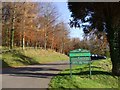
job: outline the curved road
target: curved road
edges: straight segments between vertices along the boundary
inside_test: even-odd
[[[52,77],[56,75],[61,71],[69,67],[69,60],[67,61],[60,61],[52,63],[43,64],[35,65],[31,65],[23,67],[11,68],[3,69],[2,72],[2,88],[48,88],[49,85],[48,85]]]

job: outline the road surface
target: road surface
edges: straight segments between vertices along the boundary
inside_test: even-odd
[[[61,71],[67,68],[69,68],[69,61],[58,61],[58,62],[43,64],[36,65],[32,65],[21,67],[13,68],[9,68],[3,69],[2,74],[2,88],[47,88],[49,87],[49,83],[52,77],[56,75]]]

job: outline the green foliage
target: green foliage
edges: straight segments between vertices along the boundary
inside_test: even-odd
[[[105,32],[107,37],[107,41],[109,42],[110,51],[111,59],[113,67],[112,69],[112,73],[117,76],[120,76],[120,45],[120,21],[119,23],[120,17],[120,11],[119,13],[120,7],[120,3],[116,2],[104,2],[100,3],[94,2],[84,2],[80,3],[68,2],[68,7],[71,12],[72,12],[71,16],[73,17],[73,20],[70,20],[70,26],[73,27],[78,27],[82,26],[84,33],[89,36],[91,33],[91,35],[96,34],[99,40],[103,35],[100,34],[100,32]],[[79,25],[82,23],[87,23],[86,22],[91,24],[89,25]],[[89,17],[86,19],[85,19],[88,15]],[[78,21],[82,20],[81,21],[81,22]]]
[[[109,60],[102,60],[100,61],[96,61],[92,63],[92,75],[90,79],[89,77],[89,73],[88,69],[89,71],[88,65],[84,65],[76,66],[75,65],[72,69],[73,76],[72,74],[72,80],[70,77],[70,71],[71,70],[67,69],[61,72],[56,76],[53,78],[52,79],[49,85],[52,88],[118,88],[118,77],[112,75],[110,69],[111,71],[111,61]]]
[[[105,55],[109,58],[110,58],[110,52],[109,51],[105,51]]]

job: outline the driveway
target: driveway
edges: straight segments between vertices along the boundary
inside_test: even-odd
[[[49,85],[48,85],[52,77],[56,75],[61,71],[67,68],[69,68],[69,60],[67,61],[61,61],[49,63],[36,65],[32,65],[21,67],[13,68],[9,68],[3,69],[2,74],[2,88],[48,88]]]

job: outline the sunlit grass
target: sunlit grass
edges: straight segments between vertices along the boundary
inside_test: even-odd
[[[22,50],[18,49],[20,50],[15,50],[6,52],[2,54],[2,61],[3,67],[13,66],[11,67],[18,66],[28,65],[35,64],[46,63],[51,62],[63,60],[68,60],[68,56],[67,56],[63,54],[58,53],[52,50],[35,49],[30,49]]]
[[[102,60],[94,61],[91,66],[92,68],[92,75],[90,79],[89,73],[89,69],[87,64],[85,65],[74,66],[72,69],[72,78],[70,78],[70,71],[71,70],[67,69],[59,73],[57,76],[53,77],[49,85],[51,89],[52,88],[118,88],[118,77],[112,75],[111,70],[111,63],[110,59],[108,60]]]

